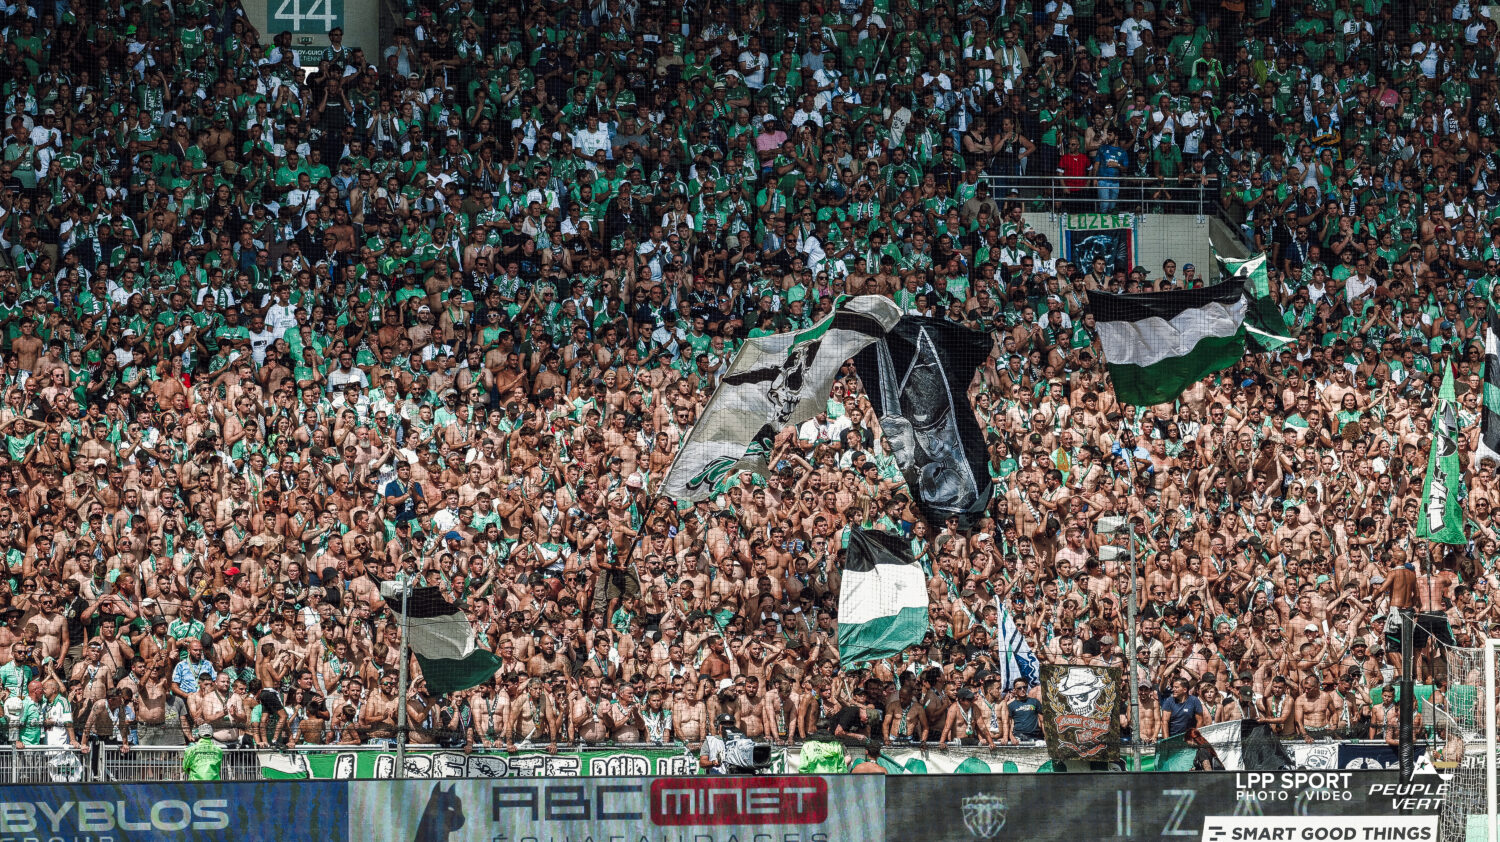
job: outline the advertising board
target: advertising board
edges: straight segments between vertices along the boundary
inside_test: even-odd
[[[948,776],[891,776],[887,782],[886,827],[889,838],[912,842],[970,842],[1008,837],[1029,840],[1118,840],[1161,837],[1206,838],[1208,819],[1245,819],[1247,827],[1275,824],[1258,820],[1268,817],[1342,817],[1378,820],[1399,816],[1436,817],[1448,786],[1434,777],[1402,785],[1391,771],[1290,771],[1222,773],[1203,772],[1134,774],[1082,773],[1060,778],[1050,775]],[[1259,838],[1292,841],[1300,836],[1263,836]]]
[[[566,842],[570,840],[627,840],[633,842],[884,842],[884,779],[880,776],[821,776],[529,779],[350,782],[350,813],[359,826],[358,838],[376,842],[407,842],[437,840],[534,840],[538,842]]]
[[[168,839],[190,842],[315,842],[343,838],[349,823],[345,784],[309,782],[289,783],[198,783],[47,785],[0,786],[0,842],[66,840],[70,842],[153,842]]]

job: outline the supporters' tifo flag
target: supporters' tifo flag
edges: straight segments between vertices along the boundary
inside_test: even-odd
[[[1245,259],[1224,257],[1215,251],[1215,259],[1218,264],[1222,280],[1239,279],[1249,303],[1245,319],[1247,340],[1263,350],[1271,351],[1293,341],[1294,337],[1284,335],[1287,330],[1283,312],[1272,296],[1267,268],[1267,256],[1262,252]]]
[[[997,616],[996,643],[1000,676],[1003,685],[1008,691],[1017,678],[1024,678],[1029,686],[1036,686],[1040,679],[1040,665],[1037,657],[1018,627],[1012,615],[997,594],[996,598]]]
[[[900,310],[889,297],[870,295],[842,299],[832,314],[811,327],[795,332],[748,339],[735,357],[664,478],[660,492],[680,500],[698,501],[714,495],[717,484],[741,468],[767,474],[768,460],[775,436],[786,424],[799,425],[825,410],[833,381],[844,362],[881,337],[900,319]]]
[[[1118,398],[1128,404],[1147,406],[1171,401],[1202,376],[1233,366],[1244,354],[1246,332],[1243,324],[1248,306],[1241,281],[1231,280],[1204,289],[1138,294],[1087,293],[1089,309],[1095,316],[1104,356]]]
[[[936,528],[941,528],[948,516],[958,515],[961,528],[967,528],[984,512],[990,500],[992,484],[984,438],[966,394],[976,369],[988,359],[993,344],[990,335],[935,318],[904,316],[881,341],[869,345],[855,357],[855,365],[894,457],[923,516]]]
[[[1196,729],[1202,742],[1212,749],[1226,771],[1239,771],[1242,767],[1242,754],[1241,741],[1245,720],[1233,720],[1228,722],[1213,724]]]
[[[1455,391],[1451,366],[1445,364],[1444,376],[1433,416],[1433,439],[1423,488],[1422,509],[1418,517],[1417,536],[1438,543],[1465,544],[1460,497],[1463,489],[1458,454],[1458,433]]]
[[[413,587],[406,599],[408,645],[421,667],[428,694],[442,695],[474,687],[489,679],[502,665],[496,654],[478,647],[472,626],[463,610],[444,599],[437,587]],[[381,584],[381,593],[389,608],[400,617],[402,610],[401,582],[388,581]]]
[[[1481,430],[1474,458],[1474,468],[1478,467],[1481,460],[1487,459],[1495,461],[1500,470],[1500,312],[1489,308],[1484,339],[1484,377],[1481,413]]]
[[[1049,753],[1054,761],[1077,759],[1113,761],[1119,759],[1121,736],[1117,710],[1121,672],[1119,668],[1090,665],[1044,664],[1042,668],[1042,722]]]
[[[841,582],[837,634],[841,665],[846,669],[858,664],[896,655],[922,641],[928,628],[928,605],[925,574],[913,558],[908,541],[895,533],[855,528],[850,533]]]

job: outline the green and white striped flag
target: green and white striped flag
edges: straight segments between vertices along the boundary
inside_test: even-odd
[[[1138,294],[1117,294],[1089,291],[1089,309],[1095,316],[1104,356],[1118,398],[1127,404],[1148,406],[1172,401],[1194,382],[1211,373],[1233,366],[1244,354],[1246,338],[1245,321],[1248,304],[1241,281],[1233,280],[1202,289]]]
[[[926,579],[922,569],[912,558],[909,545],[901,536],[877,530],[854,528],[850,533],[841,582],[837,634],[841,666],[847,670],[861,663],[897,655],[923,640],[929,624]]]
[[[403,624],[408,638],[408,645],[422,671],[428,694],[439,696],[471,688],[489,680],[502,664],[495,654],[479,646],[472,626],[463,610],[444,599],[438,587],[413,587],[406,598],[404,606],[409,622]],[[388,581],[382,584],[381,592],[387,606],[399,617],[403,610],[400,582]]]

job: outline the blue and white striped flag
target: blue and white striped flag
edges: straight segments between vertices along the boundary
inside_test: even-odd
[[[1009,611],[997,594],[996,598],[997,616],[997,626],[996,643],[999,669],[1004,687],[1008,690],[1016,678],[1024,678],[1030,687],[1039,684],[1040,664],[1029,644],[1021,633]]]

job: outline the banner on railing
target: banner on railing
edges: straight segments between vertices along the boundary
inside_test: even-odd
[[[488,751],[468,753],[450,750],[408,750],[404,756],[406,778],[483,778],[617,776],[621,777],[691,775],[700,773],[696,755],[678,747],[658,749],[628,748],[590,749],[560,753],[529,751],[510,753]],[[352,747],[344,751],[336,748],[259,754],[262,777],[268,780],[380,780],[396,778],[396,752]]]
[[[1045,748],[1002,747],[982,750],[938,747],[930,748],[915,748],[886,745],[879,760],[889,773],[902,774],[992,774],[1027,773],[1052,770],[1052,765]]]
[[[597,840],[681,839],[693,842],[746,842],[753,839],[792,842],[884,842],[885,781],[882,776],[844,776],[723,776],[688,778],[592,778],[580,780],[465,780],[356,782],[348,784],[351,815],[360,818],[360,839],[375,842],[472,839]]]
[[[66,840],[72,842],[157,842],[166,839],[194,842],[320,842],[346,838],[349,821],[346,783],[277,784],[196,782],[188,783],[53,785],[23,785],[0,788],[0,840]]]
[[[1206,830],[1219,818],[1244,817],[1250,826],[1273,830],[1284,825],[1274,817],[1346,817],[1367,819],[1373,828],[1397,817],[1437,816],[1446,786],[1437,777],[1398,786],[1396,776],[1388,772],[1298,772],[1087,774],[1070,776],[1065,787],[1051,776],[1009,775],[960,778],[888,777],[886,784],[886,827],[888,838],[914,842],[970,842],[1010,838],[1040,840],[1191,838],[1211,839]],[[1236,839],[1420,839],[1434,836],[1292,836],[1253,831]]]
[[[1091,271],[1094,259],[1103,259],[1106,277],[1117,271],[1129,272],[1134,266],[1136,251],[1134,217],[1130,214],[1068,214],[1065,220],[1063,257],[1084,271]]]

